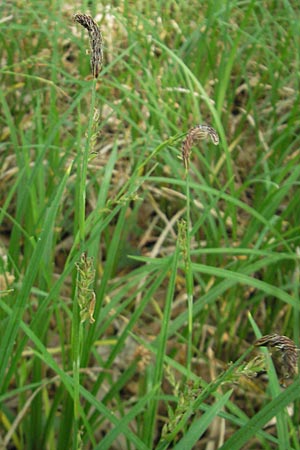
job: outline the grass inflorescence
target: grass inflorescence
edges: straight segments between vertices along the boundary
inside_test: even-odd
[[[74,16],[74,20],[80,24],[88,30],[90,40],[91,58],[91,67],[94,78],[98,78],[103,62],[103,41],[100,29],[92,17],[88,15],[80,13],[76,13]]]

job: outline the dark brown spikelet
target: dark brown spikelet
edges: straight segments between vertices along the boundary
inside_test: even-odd
[[[91,16],[85,14],[79,13],[74,14],[74,20],[80,24],[88,30],[90,40],[91,56],[91,67],[94,78],[98,78],[102,66],[103,60],[103,41],[101,33],[99,28]]]
[[[187,169],[189,168],[189,164],[191,149],[195,141],[199,140],[206,139],[210,137],[212,141],[215,145],[219,145],[219,136],[215,129],[208,125],[198,125],[190,129],[185,139],[182,144],[182,160],[183,158],[185,168]]]
[[[290,338],[276,334],[270,334],[263,337],[257,340],[254,344],[256,346],[265,346],[269,348],[274,348],[279,352],[280,358],[274,359],[273,357],[274,364],[277,371],[283,378],[290,378],[294,376],[297,372],[298,349],[294,342]]]

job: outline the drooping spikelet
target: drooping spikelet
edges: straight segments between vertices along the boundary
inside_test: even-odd
[[[297,372],[297,363],[299,351],[296,345],[291,339],[286,336],[282,336],[274,333],[275,334],[266,335],[259,339],[253,344],[256,346],[265,346],[269,348],[275,348],[279,353],[280,358],[273,358],[274,365],[278,373],[284,378],[292,378]]]
[[[185,139],[182,144],[182,160],[183,158],[185,168],[187,169],[189,168],[189,164],[191,149],[195,141],[199,140],[206,139],[210,137],[212,141],[215,145],[219,145],[219,136],[215,129],[208,125],[198,125],[190,129]]]

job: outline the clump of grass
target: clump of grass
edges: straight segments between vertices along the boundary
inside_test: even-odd
[[[299,90],[299,28],[291,1],[265,8],[263,2],[229,2],[226,9],[221,1],[203,5],[196,17],[185,3],[139,2],[133,13],[127,2],[112,2],[100,11],[95,2],[92,14],[103,13],[102,31],[108,45],[109,75],[97,86],[103,56],[102,41],[90,16],[79,18],[89,33],[91,49],[92,83],[83,83],[69,71],[76,55],[75,37],[68,31],[69,11],[58,16],[56,10],[34,0],[20,11],[11,1],[5,3],[1,32],[10,44],[0,47],[2,65],[0,99],[3,125],[0,140],[1,236],[8,264],[0,267],[16,278],[0,300],[0,368],[1,436],[14,447],[61,449],[81,447],[88,449],[151,449],[159,442],[163,448],[204,448],[219,415],[224,421],[224,449],[257,448],[300,448],[297,441],[299,385],[298,380],[282,392],[270,389],[275,381],[270,377],[262,390],[248,392],[241,379],[253,377],[263,361],[256,359],[235,371],[231,365],[252,341],[246,306],[268,334],[274,328],[283,334],[299,336],[299,255],[295,250],[300,243],[297,187],[300,179],[298,118]],[[197,153],[199,162],[182,181],[182,164],[173,156],[178,130],[189,129],[189,122],[200,123],[209,113],[222,140],[222,151],[211,151],[205,147]],[[94,258],[95,282],[87,287],[87,299],[81,298],[85,323],[81,323],[74,268],[83,252]],[[184,168],[189,169],[192,147],[198,138],[212,138],[203,124],[186,139],[183,155]],[[167,364],[174,372],[179,386],[170,393],[165,381]],[[265,423],[282,412],[282,426],[264,431]],[[287,404],[296,401],[294,418],[285,415]],[[132,359],[126,355],[134,355],[129,337],[142,344]],[[180,241],[177,249],[178,263],[173,257],[175,240]],[[176,220],[187,212],[186,217],[176,228]],[[78,173],[68,170],[70,159]],[[129,254],[136,266],[127,263]],[[213,355],[208,358],[208,348],[213,348]],[[167,424],[162,439],[162,422]],[[97,298],[93,314],[94,291]],[[96,105],[101,110],[92,116]]]

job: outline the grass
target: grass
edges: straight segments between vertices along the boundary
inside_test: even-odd
[[[225,449],[299,449],[299,378],[288,380],[286,389],[280,386],[269,354],[252,346],[258,336],[271,333],[287,335],[299,345],[299,216],[298,197],[300,177],[299,130],[299,8],[293,0],[278,3],[248,1],[208,2],[195,1],[135,2],[103,2],[88,9],[86,3],[41,2],[33,1],[3,6],[0,23],[1,50],[0,209],[0,449],[204,449],[210,447]],[[91,79],[87,32],[71,19],[76,11],[89,12],[101,28],[104,42],[104,64],[97,80]],[[194,142],[188,171],[180,158],[182,141],[196,124],[209,124],[217,130],[221,143],[215,147],[210,140]],[[267,379],[257,374],[267,371]]]

